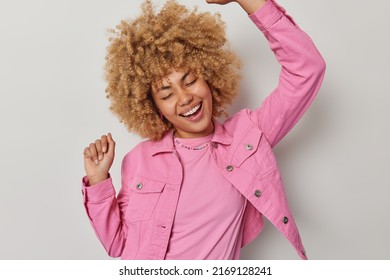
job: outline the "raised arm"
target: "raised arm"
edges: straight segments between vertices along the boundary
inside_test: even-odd
[[[299,28],[290,16],[286,15],[285,10],[272,0],[268,0],[260,9],[250,15],[250,18],[263,33],[268,41],[270,46],[282,68],[280,74],[278,85],[264,101],[256,111],[252,117],[264,133],[272,147],[276,145],[291,129],[301,117],[310,105],[319,90],[323,80],[325,71],[325,63],[323,59],[309,36]]]
[[[256,25],[263,33],[268,41],[270,46],[282,68],[280,74],[278,85],[255,112],[250,112],[251,117],[264,133],[272,147],[276,145],[291,129],[302,116],[315,97],[321,85],[325,71],[325,63],[309,36],[299,28],[290,16],[285,13],[285,9],[281,7],[273,0],[207,0],[208,3],[219,4],[226,4],[232,2],[236,2],[247,12],[249,16]]]
[[[110,133],[108,135],[104,135],[84,149],[84,164],[86,175],[83,179],[83,184],[82,189],[84,200],[84,205],[91,224],[97,236],[107,252],[111,257],[120,257],[126,240],[127,232],[126,225],[124,221],[124,217],[129,195],[127,189],[126,182],[122,182],[122,187],[120,192],[117,197],[112,181],[109,175],[109,171],[114,160],[115,148],[115,143]],[[124,165],[122,168],[126,168]]]

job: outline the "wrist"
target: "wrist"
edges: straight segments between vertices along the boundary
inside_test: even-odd
[[[93,186],[108,179],[109,178],[109,174],[104,174],[106,175],[89,176],[87,176],[88,180],[88,186]]]
[[[236,0],[236,1],[247,13],[249,15],[254,13],[264,5],[268,0]]]

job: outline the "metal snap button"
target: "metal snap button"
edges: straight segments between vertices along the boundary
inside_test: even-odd
[[[249,151],[253,149],[253,145],[249,144],[248,144],[245,146],[248,151],[249,149]]]
[[[286,224],[287,224],[289,220],[288,219],[287,217],[283,217],[283,223]]]
[[[226,168],[227,171],[230,172],[234,169],[232,165],[228,165]]]
[[[260,190],[256,190],[254,193],[255,196],[259,198],[260,196],[261,198],[262,192]]]
[[[142,189],[143,185],[142,183],[138,183],[136,186],[136,187],[138,190]]]

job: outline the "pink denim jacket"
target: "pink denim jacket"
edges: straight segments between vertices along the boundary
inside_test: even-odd
[[[244,216],[244,227],[242,247],[252,241],[260,232],[263,226],[262,216],[266,217],[292,244],[302,259],[307,259],[294,219],[288,206],[285,193],[275,158],[272,149],[297,122],[309,106],[319,89],[323,79],[325,70],[325,63],[311,40],[274,1],[269,0],[265,5],[250,17],[259,29],[263,32],[282,67],[278,86],[263,102],[256,111],[243,110],[227,120],[223,125],[214,119],[215,129],[210,148],[210,152],[221,174],[245,196],[248,201]],[[126,155],[122,164],[122,187],[117,197],[110,178],[92,187],[87,187],[87,182],[85,177],[83,189],[85,207],[91,223],[99,239],[110,256],[125,259],[164,259],[167,249],[182,181],[182,167],[174,148],[172,131],[159,142],[147,141],[141,143]]]

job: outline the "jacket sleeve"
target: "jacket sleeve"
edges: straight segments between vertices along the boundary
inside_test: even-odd
[[[114,257],[120,257],[122,253],[127,237],[127,228],[125,220],[125,214],[129,198],[128,188],[122,178],[122,187],[117,197],[112,181],[111,177],[104,181],[92,186],[87,186],[88,182],[86,177],[84,176],[82,190],[84,201],[84,205],[91,224],[98,238],[104,247],[109,256]],[[122,175],[123,173],[123,164],[122,166]]]
[[[284,9],[277,4],[272,0],[268,0],[260,9],[249,16],[255,24],[263,33],[268,41],[270,46],[282,68],[280,74],[278,86],[265,99],[252,117],[268,139],[269,143],[273,147],[284,137],[297,122],[305,112],[319,90],[324,77],[325,69],[325,63],[309,36],[300,29],[295,23],[291,17],[286,14]]]

